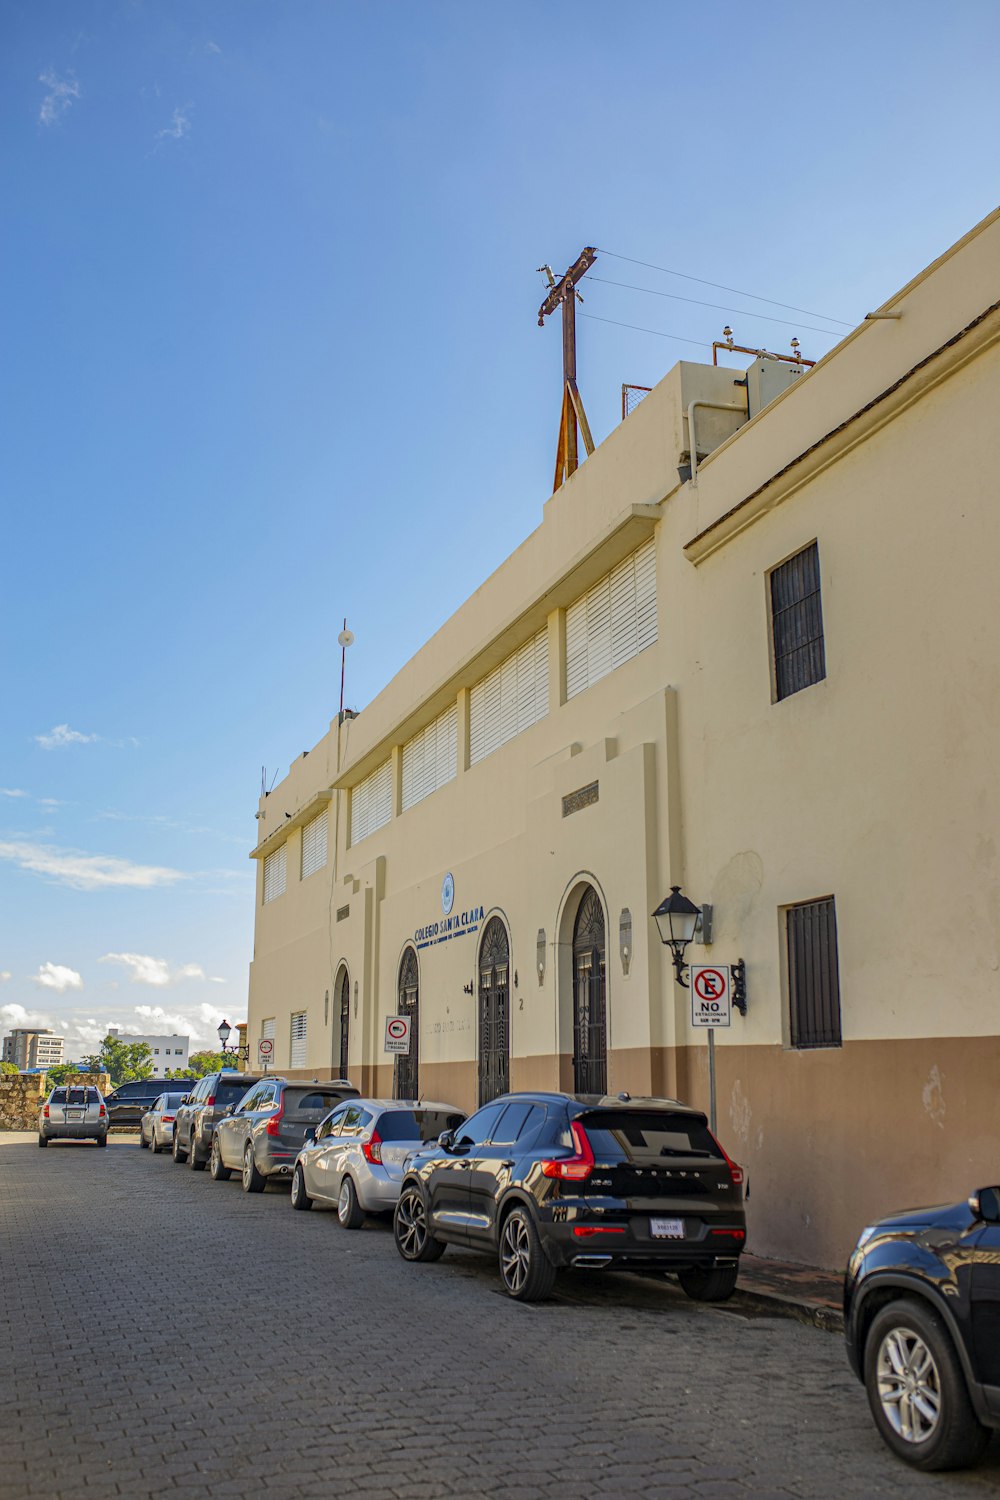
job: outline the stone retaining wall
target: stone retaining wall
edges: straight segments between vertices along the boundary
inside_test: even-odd
[[[0,1076],[0,1131],[37,1130],[40,1110],[52,1087],[44,1074],[21,1073]],[[68,1076],[67,1086],[96,1086],[104,1097],[111,1092],[112,1084],[108,1074],[77,1073]],[[134,1130],[138,1127],[114,1127],[123,1131]]]

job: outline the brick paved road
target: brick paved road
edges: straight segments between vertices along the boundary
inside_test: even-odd
[[[992,1500],[1000,1495],[1000,1440],[993,1442],[986,1465],[972,1475],[920,1476],[891,1459],[873,1432],[862,1392],[846,1369],[840,1338],[788,1321],[701,1308],[638,1278],[561,1278],[556,1300],[530,1309],[499,1295],[492,1263],[451,1250],[433,1267],[407,1267],[381,1224],[350,1235],[327,1213],[294,1214],[281,1188],[253,1197],[113,1138],[108,1151],[70,1143],[39,1152],[31,1136],[0,1139],[0,1492],[2,1500],[170,1497],[368,1497],[645,1497],[649,1500],[732,1500],[749,1495],[839,1500],[844,1496]],[[221,1281],[238,1293],[220,1298]]]

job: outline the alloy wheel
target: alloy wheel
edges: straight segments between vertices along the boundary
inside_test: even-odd
[[[500,1263],[501,1275],[509,1294],[516,1296],[522,1289],[529,1273],[531,1248],[527,1226],[519,1213],[512,1213],[505,1222],[501,1237],[500,1250]]]
[[[409,1259],[417,1258],[424,1246],[427,1238],[426,1216],[421,1198],[415,1190],[409,1189],[400,1197],[396,1218],[396,1232],[398,1241],[405,1257]]]
[[[924,1443],[935,1433],[941,1414],[941,1378],[934,1356],[920,1335],[905,1326],[897,1326],[887,1332],[879,1347],[876,1365],[878,1396],[886,1421],[903,1441],[914,1444]]]

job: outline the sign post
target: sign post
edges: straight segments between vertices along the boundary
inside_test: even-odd
[[[267,1038],[263,1038],[258,1041],[258,1065],[266,1073],[268,1065],[272,1062],[273,1058],[274,1043],[273,1039]]]
[[[715,1061],[715,1029],[731,1026],[732,994],[730,967],[726,965],[690,965],[690,989],[693,1026],[708,1029],[708,1041],[710,1102],[710,1126],[714,1134],[717,1127],[716,1074]]]
[[[386,1018],[384,1049],[384,1053],[408,1055],[410,1049],[411,1017],[397,1015]]]

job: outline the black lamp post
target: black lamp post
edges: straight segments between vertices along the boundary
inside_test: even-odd
[[[671,949],[677,983],[688,988],[688,981],[684,973],[687,966],[685,962],[685,952],[688,945],[693,939],[701,910],[682,893],[679,886],[673,886],[670,894],[653,913],[662,942]]]
[[[225,1017],[217,1029],[217,1034],[220,1040],[222,1056],[231,1056],[240,1060],[249,1060],[249,1045],[243,1046],[235,1045],[231,1048],[227,1045],[229,1037],[232,1033],[232,1028]]]

